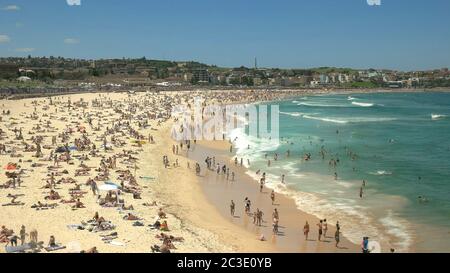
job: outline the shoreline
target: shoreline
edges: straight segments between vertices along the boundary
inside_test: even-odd
[[[299,209],[292,198],[282,193],[276,193],[275,205],[272,205],[270,198],[270,189],[266,188],[260,194],[258,183],[246,173],[247,168],[243,167],[230,166],[230,170],[236,171],[236,182],[227,181],[223,176],[217,176],[214,171],[206,170],[206,166],[202,164],[202,171],[198,179],[203,192],[210,203],[214,205],[221,215],[239,229],[253,233],[254,241],[262,233],[268,241],[263,243],[271,244],[277,252],[307,253],[311,252],[334,253],[350,252],[359,254],[360,246],[351,242],[341,234],[339,249],[334,244],[335,223],[328,223],[328,232],[326,238],[322,238],[322,242],[317,241],[318,234],[316,224],[320,221],[317,217]],[[189,158],[203,163],[202,157],[215,155],[217,162],[233,165],[232,158],[224,146],[230,146],[222,141],[210,142],[202,141],[193,146],[193,151],[189,153]],[[246,196],[252,201],[252,208],[260,208],[264,214],[262,227],[254,226],[252,216],[245,215],[242,203]],[[280,234],[273,236],[270,215],[275,207],[280,213]],[[231,217],[229,211],[229,203],[232,198],[236,204],[236,217]],[[310,231],[307,242],[302,231],[306,220],[310,224]],[[219,150],[214,143],[219,143]]]
[[[329,221],[326,242],[317,243],[317,217],[299,209],[291,195],[281,193],[276,195],[276,206],[271,205],[270,190],[266,187],[261,194],[256,180],[247,173],[250,169],[233,165],[233,153],[227,151],[231,144],[226,141],[207,142],[199,140],[186,155],[186,148],[178,154],[172,153],[171,146],[179,144],[171,138],[172,117],[160,123],[157,118],[150,118],[149,128],[138,128],[140,134],[154,136],[156,143],[152,144],[137,145],[124,129],[116,131],[116,136],[126,143],[123,147],[115,147],[113,152],[100,150],[101,155],[93,157],[87,163],[92,168],[100,163],[101,156],[106,157],[119,154],[122,149],[132,151],[137,158],[137,170],[129,163],[120,162],[118,167],[112,173],[122,170],[133,170],[142,193],[142,199],[136,199],[128,194],[123,196],[127,205],[133,205],[135,214],[142,218],[146,226],[157,219],[158,209],[162,208],[167,215],[171,235],[184,237],[184,243],[176,243],[175,252],[187,253],[192,252],[314,252],[361,252],[360,247],[341,235],[340,250],[334,246],[335,223]],[[12,189],[0,189],[0,203],[8,202],[7,193],[24,194],[20,199],[26,206],[0,207],[2,214],[6,216],[0,224],[13,229],[17,234],[21,225],[26,225],[27,231],[32,228],[38,229],[40,239],[46,240],[54,233],[60,243],[71,244],[70,251],[78,246],[84,249],[95,246],[102,252],[148,252],[151,245],[158,244],[160,240],[154,237],[160,233],[143,227],[132,226],[132,222],[122,219],[125,212],[116,208],[105,208],[100,206],[85,184],[86,179],[73,174],[82,152],[74,152],[75,157],[70,164],[61,163],[61,167],[69,172],[65,177],[74,177],[88,194],[82,200],[87,208],[74,210],[69,205],[59,204],[58,208],[36,212],[30,205],[42,200],[46,191],[41,188],[50,175],[46,167],[34,167],[29,164],[35,161],[49,167],[52,162],[42,162],[23,148],[24,143],[32,141],[33,135],[43,135],[48,145],[51,136],[65,130],[71,123],[88,127],[88,137],[94,139],[96,145],[101,146],[101,130],[96,130],[83,119],[85,112],[99,120],[99,127],[106,128],[110,123],[122,119],[112,107],[125,104],[136,105],[145,100],[142,111],[164,112],[163,107],[154,106],[150,101],[155,98],[174,103],[181,98],[191,98],[189,92],[173,92],[164,94],[138,94],[132,97],[125,93],[109,93],[73,94],[55,97],[49,110],[48,98],[12,100],[2,100],[5,110],[12,110],[13,114],[0,120],[1,129],[5,129],[0,137],[2,142],[24,154],[24,158],[15,158],[6,154],[0,154],[0,162],[2,167],[11,162],[19,162],[27,172],[23,178],[24,186]],[[70,230],[67,225],[74,225],[91,218],[96,211],[116,225],[123,246],[116,246],[104,243],[97,234]],[[224,163],[237,174],[235,182],[226,181],[224,177],[206,169],[204,160],[207,155],[215,155],[217,162]],[[244,214],[243,197],[249,197],[252,202],[252,211],[258,207],[265,213],[262,227],[254,226],[252,216]],[[278,96],[236,96],[232,98],[248,104],[291,99],[287,92]],[[271,214],[275,206],[280,212],[280,234],[272,237]],[[41,122],[30,116],[35,111],[41,116],[42,126],[47,118],[52,124],[43,131],[34,127]],[[100,98],[103,104],[99,107],[86,108],[77,105]],[[13,129],[17,126],[24,129],[24,142],[14,139]],[[303,226],[307,219],[310,226],[310,241],[304,241]],[[237,218],[230,217],[229,204],[231,199],[235,200]],[[56,189],[66,197],[72,186],[62,184]],[[161,159],[163,155],[168,155],[171,165],[165,169]],[[75,105],[72,111],[63,111],[69,98]],[[196,176],[194,166],[197,161],[201,164],[201,176]],[[158,206],[144,206],[143,202],[157,202]],[[135,116],[131,120],[134,128],[140,120]],[[57,146],[44,149],[45,156]],[[117,183],[117,175],[113,174],[110,180]],[[221,101],[218,95],[208,102]],[[339,223],[345,233],[347,223]],[[267,241],[257,240],[262,233]],[[81,137],[81,133],[74,133],[73,138]],[[302,92],[299,96],[315,95]],[[6,179],[2,175],[0,182],[5,183]],[[227,99],[224,103],[232,103],[233,99]],[[172,165],[177,159],[180,166]],[[31,106],[37,100],[35,110]],[[69,252],[69,248],[58,252]],[[40,217],[45,220],[35,220]]]

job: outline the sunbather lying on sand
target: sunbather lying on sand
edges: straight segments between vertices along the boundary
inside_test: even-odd
[[[155,253],[153,252],[167,253],[171,253],[169,247],[167,245],[163,244],[162,246],[155,245],[151,247],[152,252]]]
[[[61,199],[61,197],[56,191],[52,190],[51,190],[48,196],[45,197],[46,200],[56,200]]]
[[[45,204],[40,202],[39,200],[37,203],[37,204],[32,205],[31,208],[53,208],[57,206],[57,204],[49,204],[45,203]]]
[[[141,220],[140,218],[130,213],[127,214],[127,215],[122,218],[125,220],[134,220],[132,221],[137,220]]]
[[[144,206],[150,207],[151,206],[157,206],[157,202],[155,201],[152,202],[154,203],[146,203],[148,202],[141,204]]]
[[[184,238],[182,237],[175,237],[171,235],[168,235],[164,233],[161,233],[155,236],[155,237],[162,240],[168,239],[172,241],[184,242]]]
[[[124,205],[126,204],[122,204],[122,210],[134,210],[134,207],[132,205],[126,206]]]
[[[85,251],[83,249],[80,253],[92,254],[99,253],[96,247],[92,247],[94,248],[91,248]]]

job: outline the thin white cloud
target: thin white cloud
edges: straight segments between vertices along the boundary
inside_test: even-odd
[[[35,51],[35,48],[16,48],[15,50],[16,52],[25,53],[29,53]]]
[[[80,6],[81,4],[81,0],[66,0],[67,4],[70,6]]]
[[[79,39],[73,38],[66,38],[65,40],[64,38],[64,43],[67,44],[76,44],[80,43]]]
[[[5,11],[19,11],[21,8],[19,6],[15,5],[10,5],[6,6],[2,9]]]
[[[0,44],[5,43],[9,43],[11,40],[9,36],[5,35],[0,35]]]

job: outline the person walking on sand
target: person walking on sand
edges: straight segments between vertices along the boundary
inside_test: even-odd
[[[261,226],[263,220],[262,219],[262,218],[264,214],[262,210],[259,210],[258,214],[257,215],[257,225],[260,226]]]
[[[363,198],[363,187],[360,187],[360,191],[359,194],[360,198]]]
[[[335,237],[336,245],[335,243],[336,248],[339,248],[338,243],[339,245],[340,239],[340,231],[341,230],[337,229],[336,228]]]
[[[279,214],[276,208],[275,208],[272,215],[273,218],[279,220]]]
[[[326,236],[328,229],[327,221],[325,218],[323,221],[323,237],[326,238]]]
[[[257,209],[253,214],[253,224],[256,225],[257,225],[257,218],[259,213],[259,209],[257,207]]]
[[[305,238],[305,240],[308,240],[308,236],[310,229],[310,227],[308,221],[306,221],[306,222],[303,229],[304,234]]]
[[[323,229],[323,223],[322,225],[323,221],[321,219],[320,221],[317,225],[319,230],[317,231],[319,231],[318,234],[318,241],[321,241]]]
[[[231,216],[235,217],[234,216],[235,212],[235,204],[233,200],[231,200],[230,209]]]
[[[95,180],[91,180],[91,189],[93,193],[93,195],[96,195],[98,192],[98,188],[97,184]]]
[[[275,200],[275,194],[274,190],[272,190],[271,194],[272,206],[274,204]]]
[[[369,241],[369,239],[368,241],[369,237],[363,237],[363,240],[361,245],[362,249],[362,253],[369,253],[368,245]]]
[[[28,236],[28,233],[27,235],[26,230],[24,225],[21,226],[20,235],[21,245],[24,245],[25,243],[26,236]]]
[[[278,223],[278,219],[274,218],[273,221],[273,234],[276,235],[278,234],[278,226],[279,228]]]
[[[244,201],[245,209],[246,214],[249,214],[251,210],[251,203],[250,198],[249,200],[247,196]]]
[[[30,242],[37,243],[38,243],[38,233],[36,229],[32,229],[34,230],[31,230],[30,235]]]

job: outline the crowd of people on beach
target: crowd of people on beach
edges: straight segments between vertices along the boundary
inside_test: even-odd
[[[77,99],[60,96],[36,99],[24,106],[25,111],[4,110],[0,122],[0,161],[4,164],[4,177],[0,181],[0,193],[10,201],[2,204],[3,209],[17,207],[26,208],[36,215],[43,211],[65,211],[69,213],[94,209],[95,215],[76,224],[66,225],[69,229],[98,233],[103,243],[120,245],[122,235],[116,231],[117,224],[103,216],[102,211],[113,208],[117,210],[122,221],[129,222],[132,227],[147,226],[149,233],[161,242],[148,247],[149,251],[167,253],[177,249],[175,245],[184,241],[182,237],[171,234],[168,216],[156,201],[144,199],[143,182],[151,178],[140,172],[140,159],[145,147],[159,143],[151,132],[174,120],[171,112],[174,106],[184,104],[192,106],[195,96],[202,96],[207,104],[247,103],[276,100],[298,95],[294,92],[268,92],[234,91],[225,92],[199,91],[173,94],[156,93],[125,96],[121,99],[113,99],[107,94],[99,94],[92,100]],[[58,243],[54,235],[50,236],[48,244],[38,241],[39,220],[28,234],[24,225],[11,227],[7,219],[1,219],[0,240],[10,252],[66,251],[68,241]],[[247,158],[230,157],[233,153],[233,141],[229,140],[230,161],[225,162],[216,155],[208,155],[202,161],[198,160],[192,169],[198,177],[205,173],[220,176],[230,183],[238,183],[240,169],[251,163]],[[270,221],[274,237],[281,234],[280,208],[276,206],[277,193],[269,188],[272,209],[271,214],[265,214],[261,208],[253,207],[250,198],[244,197],[243,208],[246,216],[258,227]],[[197,143],[196,139],[176,142],[166,149],[166,153],[153,156],[168,170],[181,167],[180,156],[188,156]],[[156,219],[147,220],[136,212],[151,207],[157,208]],[[318,224],[319,242],[327,236],[328,226],[324,218]],[[267,174],[260,170],[258,188],[261,194],[266,191]],[[32,184],[37,194],[28,200],[24,194]],[[275,161],[281,160],[279,153],[270,158],[267,154],[267,169]],[[339,247],[341,226],[337,222],[335,235],[336,247]],[[83,253],[98,253],[102,247],[90,245]],[[230,200],[230,216],[236,216],[236,203]],[[307,241],[310,228],[308,221],[302,230]],[[333,158],[329,164],[335,167],[339,164],[339,158]],[[363,198],[366,181],[364,181],[359,195]],[[304,161],[311,160],[312,154],[304,154]],[[266,241],[265,235],[260,233],[257,240]],[[279,183],[286,183],[284,174]],[[291,151],[286,151],[286,157],[292,156]],[[32,181],[41,178],[38,185]],[[187,169],[192,168],[187,160]]]
[[[127,195],[134,200],[141,199],[142,188],[136,176],[139,154],[143,151],[142,145],[156,143],[150,130],[157,130],[157,125],[169,120],[171,106],[177,100],[168,95],[143,96],[138,99],[131,97],[121,100],[111,100],[108,95],[99,95],[91,101],[80,100],[72,102],[70,97],[52,97],[32,101],[30,105],[23,105],[32,109],[31,113],[16,113],[10,110],[3,111],[0,135],[0,155],[3,162],[9,157],[5,170],[6,181],[0,184],[2,191],[14,191],[18,194],[7,193],[10,202],[2,204],[2,207],[29,207],[37,211],[48,210],[58,210],[65,206],[73,211],[86,209],[87,203],[95,202],[98,209],[107,208],[117,208],[120,213],[127,213],[122,219],[133,222],[134,226],[142,225],[143,219],[130,212],[134,210],[133,204],[126,204],[125,200]],[[2,227],[0,241],[6,244],[8,252],[39,252],[43,249],[50,251],[62,250],[66,247],[61,243],[56,243],[55,236],[51,236],[47,246],[37,240],[37,230],[40,224],[37,220],[36,227],[30,234],[30,241],[26,240],[25,226],[21,226],[19,235],[12,229]],[[26,194],[19,193],[30,186],[30,179],[36,179],[38,171],[46,171],[40,189],[43,190],[42,196],[32,196],[36,200],[33,205],[20,201]],[[85,229],[98,232],[114,231],[115,225],[96,214],[94,218],[77,226],[77,229]],[[147,226],[166,232],[170,230],[167,220],[158,220]],[[25,123],[33,123],[29,131],[24,131]],[[84,253],[98,252],[98,248],[94,247]],[[149,206],[158,206],[155,202],[142,204]],[[92,197],[87,196],[88,191],[92,191]],[[19,238],[21,242],[20,247],[16,244]],[[155,125],[151,126],[149,121],[155,121]],[[165,214],[160,211],[158,218]],[[144,135],[143,131],[148,132],[148,137]],[[19,123],[19,117],[25,120]],[[114,240],[102,240],[107,243]],[[166,238],[164,244],[171,240]],[[98,166],[92,166],[96,161]]]

